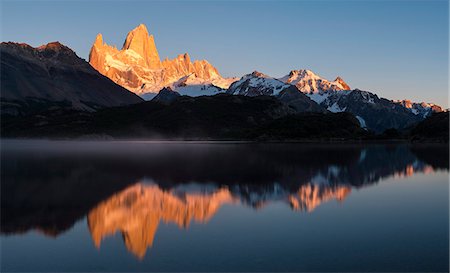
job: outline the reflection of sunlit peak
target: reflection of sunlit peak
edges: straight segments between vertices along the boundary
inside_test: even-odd
[[[393,175],[394,178],[400,178],[409,177],[413,175],[418,172],[422,172],[425,174],[429,174],[434,172],[434,170],[432,166],[428,165],[424,165],[416,163],[414,163],[406,166],[403,170],[395,172]]]
[[[434,172],[434,168],[431,166],[428,165],[423,168],[423,173],[426,174],[430,174]]]
[[[294,210],[299,210],[311,212],[319,205],[330,200],[335,199],[340,202],[344,200],[349,193],[351,192],[351,188],[348,186],[343,186],[329,187],[319,186],[311,184],[307,184],[300,187],[296,193],[289,196],[288,199],[291,206]]]
[[[181,227],[188,227],[191,221],[205,222],[209,220],[224,203],[230,203],[234,202],[230,192],[226,189],[219,189],[212,193],[205,194],[199,193],[186,193],[181,197],[169,191],[164,191],[155,185],[136,184],[112,196],[108,199],[100,204],[89,213],[88,218],[89,228],[96,247],[100,247],[101,240],[105,237],[113,234],[119,230],[122,234],[127,248],[138,257],[144,257],[147,247],[151,246],[159,223],[161,220],[167,223],[174,223]]]
[[[102,202],[88,214],[88,224],[95,246],[100,247],[102,239],[117,232],[121,232],[127,249],[140,258],[144,257],[148,247],[151,247],[160,221],[167,223],[173,223],[182,228],[187,228],[192,221],[203,223],[207,222],[219,209],[222,205],[239,202],[245,205],[250,205],[254,208],[261,208],[267,204],[274,202],[288,202],[294,210],[311,211],[324,202],[334,199],[343,200],[351,190],[349,186],[337,186],[306,184],[301,186],[295,193],[290,193],[277,184],[270,188],[257,189],[253,191],[248,188],[244,189],[245,195],[237,189],[232,192],[227,188],[217,188],[216,186],[188,185],[177,186],[169,190],[164,190],[153,184],[138,183],[114,195]]]

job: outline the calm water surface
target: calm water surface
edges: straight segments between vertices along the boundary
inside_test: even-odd
[[[1,271],[290,271],[449,271],[449,173],[448,146],[432,145],[344,145],[165,142],[91,142],[1,141]]]

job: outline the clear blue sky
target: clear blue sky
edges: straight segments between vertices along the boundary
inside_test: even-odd
[[[24,42],[35,46],[57,40],[72,48],[80,57],[88,59],[89,50],[97,33],[102,33],[106,42],[121,47],[128,31],[142,23],[146,24],[149,30],[154,36],[161,58],[172,58],[181,53],[188,52],[192,59],[206,59],[216,67],[223,76],[240,76],[257,70],[275,77],[281,77],[293,69],[307,68],[324,77],[332,80],[338,75],[348,82],[351,87],[371,91],[390,99],[408,99],[438,103],[448,108],[449,3],[445,0],[407,1],[349,1],[329,0],[325,1],[118,1],[2,1],[2,41]]]

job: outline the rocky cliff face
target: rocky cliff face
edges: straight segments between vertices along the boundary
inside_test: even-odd
[[[145,25],[141,24],[136,28],[130,32],[129,32],[123,45],[123,50],[132,50],[140,56],[142,56],[142,64],[151,69],[161,69],[161,64],[158,52],[156,48],[153,35],[149,35]]]
[[[177,57],[171,60],[167,59],[161,61],[155,44],[153,36],[148,33],[146,26],[141,24],[130,32],[128,34],[123,46],[120,50],[104,43],[102,35],[98,34],[90,52],[89,59],[89,63],[98,71],[112,80],[116,83],[137,94],[142,95],[148,93],[155,94],[164,87],[170,87],[174,90],[183,94],[186,86],[181,86],[175,85],[179,80],[187,76],[193,79],[194,83],[190,84],[196,87],[195,90],[191,90],[195,96],[196,90],[204,90],[212,85],[220,90],[228,87],[235,79],[226,79],[221,76],[215,67],[205,60],[191,61],[190,57],[187,53],[178,55]]]

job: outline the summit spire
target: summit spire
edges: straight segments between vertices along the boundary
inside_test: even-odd
[[[157,69],[161,68],[161,63],[157,49],[155,44],[153,35],[149,35],[147,28],[144,24],[141,24],[137,27],[129,32],[123,45],[122,50],[133,50],[143,58],[148,68],[153,69]]]

